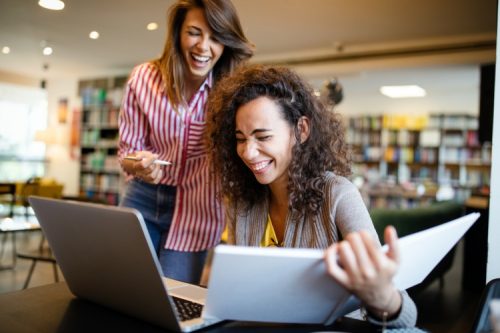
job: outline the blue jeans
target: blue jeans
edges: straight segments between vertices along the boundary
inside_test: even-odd
[[[198,284],[202,273],[205,261],[207,255],[207,251],[193,252],[187,252],[170,250],[164,248],[172,220],[175,205],[176,187],[165,185],[157,185],[146,183],[135,179],[130,181],[120,205],[137,209],[142,215],[146,223],[150,238],[157,254],[164,275],[170,278],[191,283]]]

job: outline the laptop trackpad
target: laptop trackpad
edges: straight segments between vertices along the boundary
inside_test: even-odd
[[[195,301],[199,302],[204,304],[206,297],[207,293],[207,289],[202,287],[197,286],[174,280],[164,278],[163,280],[169,294],[175,296]]]

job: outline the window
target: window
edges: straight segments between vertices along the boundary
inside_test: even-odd
[[[45,143],[34,141],[36,131],[41,130],[46,128],[48,118],[47,95],[43,89],[0,83],[0,181],[24,181],[31,177],[38,176],[43,176],[45,165],[44,161],[45,149]]]

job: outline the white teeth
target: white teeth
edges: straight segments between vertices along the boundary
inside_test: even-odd
[[[258,171],[262,169],[268,165],[269,163],[269,161],[266,161],[258,163],[254,165],[253,166],[253,170]]]
[[[208,62],[210,58],[211,57],[205,56],[200,56],[193,54],[192,53],[192,57],[197,61],[204,62]]]

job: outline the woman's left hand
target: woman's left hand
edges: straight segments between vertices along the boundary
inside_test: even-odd
[[[389,225],[384,231],[384,239],[390,249],[384,253],[369,233],[365,231],[349,233],[344,240],[329,247],[325,253],[325,257],[328,273],[339,283],[358,297],[370,311],[380,317],[392,316],[400,310],[402,302],[401,295],[391,281],[398,270],[399,260],[398,238],[395,229]]]
[[[132,175],[136,178],[149,183],[155,184],[159,184],[163,176],[163,171],[160,165],[154,163],[155,159],[159,156],[148,151],[136,151],[133,156],[139,160],[134,161],[132,160],[122,159],[121,164],[124,170],[128,173]]]

